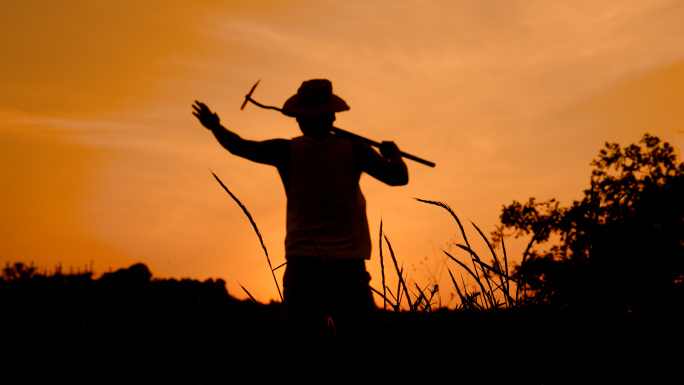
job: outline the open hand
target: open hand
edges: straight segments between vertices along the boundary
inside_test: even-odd
[[[211,130],[215,128],[220,127],[220,120],[217,114],[213,112],[203,103],[196,101],[192,106],[195,111],[191,112],[198,118],[202,125]]]

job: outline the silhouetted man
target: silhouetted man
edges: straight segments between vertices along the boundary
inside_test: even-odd
[[[296,118],[303,135],[292,139],[275,139],[258,142],[245,140],[222,126],[217,115],[202,103],[196,102],[194,114],[206,128],[210,129],[219,142],[231,153],[259,163],[275,166],[281,177],[287,197],[287,231],[285,243],[287,265],[283,280],[285,306],[288,311],[288,322],[296,338],[323,339],[334,325],[336,336],[351,341],[366,338],[375,304],[368,284],[371,278],[365,267],[365,260],[370,258],[371,244],[366,212],[366,203],[359,186],[360,174],[364,172],[389,185],[395,186],[408,184],[408,171],[397,146],[392,142],[382,142],[379,154],[366,143],[331,132],[336,113],[349,110],[347,103],[333,93],[331,82],[323,78],[303,82],[297,93],[286,101],[282,109],[283,114]]]

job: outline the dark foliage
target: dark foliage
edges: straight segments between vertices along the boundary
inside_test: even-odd
[[[494,234],[495,238],[511,230],[515,237],[534,233],[541,242],[548,242],[552,233],[558,235],[560,241],[545,251],[533,250],[528,260],[515,272],[523,281],[527,302],[546,303],[575,310],[634,312],[664,311],[682,307],[684,263],[684,163],[678,163],[674,148],[647,133],[638,145],[633,144],[623,149],[616,143],[607,143],[593,163],[590,188],[584,191],[584,198],[568,207],[560,207],[554,199],[539,203],[532,197],[525,205],[515,201],[503,209],[501,217],[502,227]]]
[[[5,358],[0,361],[0,377],[3,383],[148,383],[209,384],[244,383],[302,383],[302,377],[297,373],[298,359],[292,355],[286,324],[280,303],[264,305],[236,299],[227,294],[223,280],[199,282],[194,280],[152,279],[146,265],[138,264],[93,280],[90,272],[75,274],[6,274],[0,282],[1,327],[4,332],[2,346]],[[394,383],[433,382],[496,383],[500,381],[535,384],[580,383],[609,383],[623,380],[656,382],[674,372],[682,358],[681,352],[672,353],[668,347],[684,344],[679,317],[646,317],[641,313],[604,317],[590,317],[546,306],[482,311],[377,312],[373,341],[367,343],[361,372],[350,371],[350,364],[336,353],[335,341],[321,354],[324,358],[341,360],[308,383]],[[24,271],[25,265],[15,265],[7,269]]]
[[[69,382],[96,383],[205,383],[220,378],[242,378],[241,374],[257,371],[266,359],[274,370],[268,372],[274,379],[278,376],[276,352],[271,349],[275,340],[282,343],[285,333],[269,320],[279,315],[279,305],[258,305],[250,301],[240,301],[228,295],[223,279],[202,281],[170,279],[152,280],[150,270],[140,263],[93,280],[90,272],[65,275],[59,271],[51,275],[26,272],[26,264],[6,266],[0,285],[0,302],[3,314],[0,325],[5,332],[2,345],[8,359],[0,362],[0,377],[24,383],[39,383],[46,379],[63,379]]]

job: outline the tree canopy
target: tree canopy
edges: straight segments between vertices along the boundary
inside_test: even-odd
[[[655,136],[645,134],[638,144],[633,144],[623,148],[617,143],[607,143],[591,164],[594,168],[591,174],[590,185],[582,200],[573,202],[570,207],[561,207],[555,199],[539,203],[532,197],[524,204],[516,201],[504,207],[501,216],[501,226],[494,234],[495,240],[507,233],[516,237],[532,234],[540,244],[549,244],[552,234],[558,235],[559,241],[543,251],[538,246],[530,251],[529,257],[515,270],[527,302],[548,303],[572,309],[597,309],[617,311],[649,311],[682,303],[684,269],[684,163],[679,163],[675,149]]]

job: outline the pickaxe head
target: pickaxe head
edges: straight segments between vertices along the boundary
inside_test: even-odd
[[[243,110],[247,103],[250,102],[258,106],[259,107],[266,109],[270,109],[278,111],[284,114],[283,110],[277,107],[271,106],[266,106],[259,103],[250,97],[253,93],[258,84],[259,84],[260,80],[258,80],[251,89],[249,93],[245,96],[245,100],[241,106],[241,110]]]
[[[249,92],[245,97],[245,99],[241,107],[241,110],[243,110],[248,102],[251,100],[251,97],[255,89],[259,83],[260,82],[260,78],[253,86]]]

